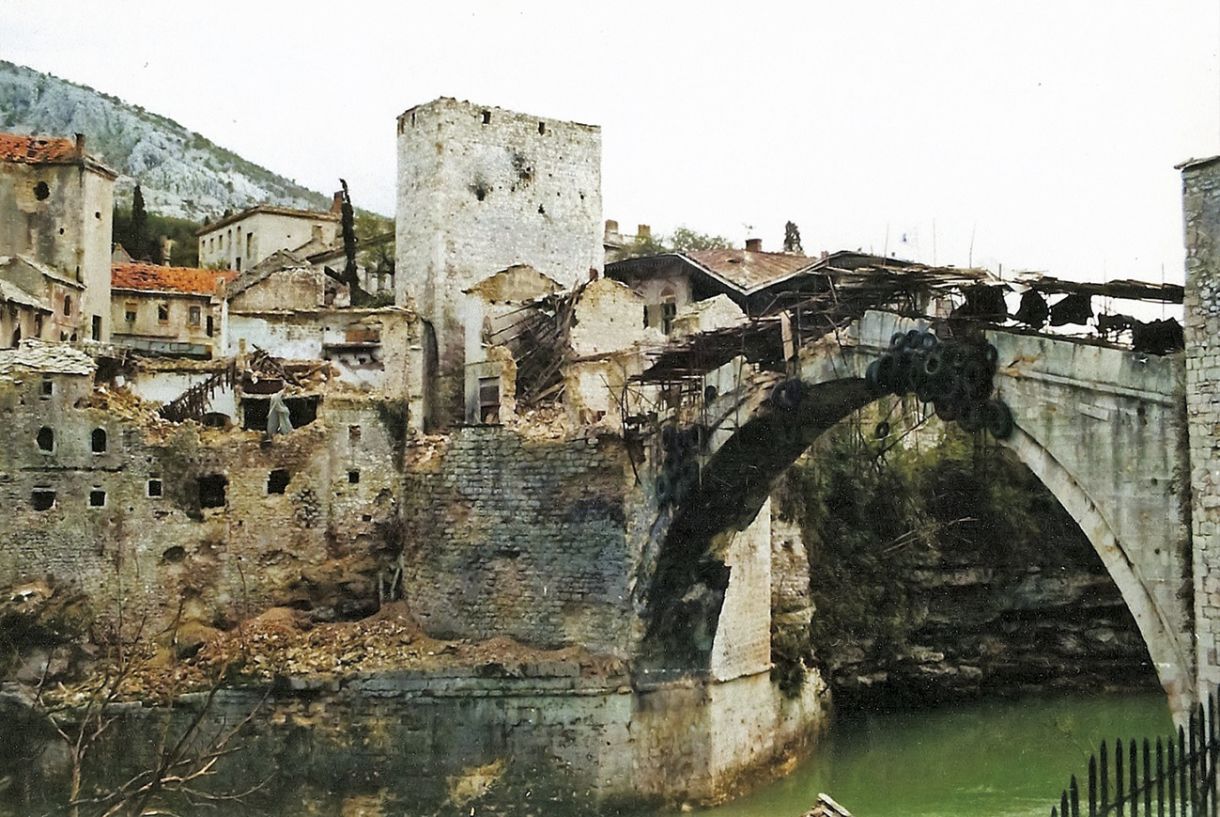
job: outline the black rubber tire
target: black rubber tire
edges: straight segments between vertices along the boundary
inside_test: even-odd
[[[944,422],[952,422],[957,420],[959,415],[958,405],[955,401],[949,400],[940,400],[935,402],[935,412],[937,417]]]
[[[1015,428],[1015,422],[1010,410],[1005,403],[997,399],[987,400],[985,407],[985,420],[987,429],[995,439],[1004,440],[1010,438]]]
[[[906,336],[904,332],[896,332],[892,334],[889,345],[890,350],[900,351],[904,344],[904,340]]]
[[[983,357],[988,366],[994,370],[998,363],[998,351],[996,347],[990,343],[987,343],[984,348]]]
[[[890,424],[886,421],[882,421],[875,426],[874,433],[874,437],[877,439],[883,439],[889,436],[891,431]]]
[[[919,343],[920,331],[916,329],[911,329],[906,333],[905,348],[912,350],[918,348]]]
[[[923,361],[923,372],[929,377],[937,377],[944,367],[944,359],[943,355],[939,349],[935,348],[927,352],[926,356]]]
[[[958,421],[961,428],[965,431],[972,433],[976,432],[983,428],[985,421],[984,403],[973,401],[964,406],[959,416]]]
[[[929,330],[925,330],[920,336],[920,348],[926,352],[929,352],[937,348],[939,341],[935,334]]]
[[[704,399],[705,403],[712,403],[718,396],[718,390],[716,386],[708,384],[704,390]]]
[[[900,385],[899,377],[901,368],[899,357],[888,353],[882,355],[878,361],[877,379],[883,393],[897,393]]]
[[[887,391],[882,385],[879,377],[880,365],[880,360],[875,360],[869,364],[866,370],[864,379],[868,390],[872,395],[879,396],[883,394]]]

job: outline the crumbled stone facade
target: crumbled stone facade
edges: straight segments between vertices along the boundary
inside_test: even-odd
[[[394,537],[402,481],[395,457],[395,432],[376,401],[329,396],[312,424],[265,442],[261,433],[127,419],[95,402],[90,376],[14,369],[0,384],[0,409],[10,418],[0,433],[0,444],[9,454],[0,470],[0,501],[6,509],[6,535],[0,538],[0,573],[6,584],[44,578],[83,593],[98,620],[148,621],[149,634],[191,621],[213,626],[230,624],[269,606],[306,607],[322,618],[374,611],[379,603],[378,576],[394,571],[400,542]],[[287,484],[277,488],[271,474],[286,470]]]
[[[1220,433],[1220,243],[1220,157],[1183,166],[1186,261],[1186,286],[1184,302],[1186,346],[1186,409],[1189,438],[1190,481],[1192,489],[1190,516],[1193,551],[1194,607],[1194,631],[1197,654],[1198,690],[1210,690],[1220,683],[1220,479],[1220,451],[1216,450]]]
[[[598,127],[542,118],[445,98],[407,110],[398,118],[398,183],[396,284],[398,304],[412,302],[435,336],[437,362],[436,401],[430,414],[440,426],[460,421],[464,415],[462,395],[465,363],[466,290],[496,272],[522,263],[567,287],[586,278],[590,270],[599,270],[603,263],[600,168],[601,139]]]

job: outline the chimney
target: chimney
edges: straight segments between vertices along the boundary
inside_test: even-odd
[[[645,224],[639,224],[637,227],[637,238],[642,239],[647,239],[651,237],[651,229],[649,225]]]
[[[759,238],[748,238],[745,243],[745,250],[748,252],[762,252],[762,240]]]
[[[343,197],[342,191],[336,191],[333,195],[330,212],[335,215],[339,215],[342,213]]]
[[[604,234],[608,237],[619,233],[619,226],[617,220],[605,220]]]
[[[85,156],[86,138],[83,133],[75,133],[75,153],[78,158],[82,158]]]

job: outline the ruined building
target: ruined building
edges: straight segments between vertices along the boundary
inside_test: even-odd
[[[294,250],[307,254],[328,248],[335,242],[340,226],[339,202],[337,193],[330,212],[313,212],[262,204],[225,216],[214,222],[206,224],[197,231],[199,264],[205,267],[220,267],[237,271],[252,268],[278,250]]]
[[[0,319],[0,345],[12,346],[20,338],[109,341],[111,332],[110,271],[113,187],[117,174],[86,153],[83,134],[73,139],[0,134],[0,275],[0,298],[5,314]]]
[[[469,342],[471,297],[466,290],[500,271],[522,264],[566,290],[603,267],[601,213],[601,139],[598,127],[542,118],[445,98],[409,109],[398,118],[397,303],[412,303],[429,328],[429,359],[435,358],[434,393],[429,397],[426,423],[447,426],[473,416],[465,398],[487,371],[471,367],[484,361],[478,346]]]

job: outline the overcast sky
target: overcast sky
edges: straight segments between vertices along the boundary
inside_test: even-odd
[[[409,2],[163,3],[0,0],[0,57],[108,92],[172,118],[256,162],[323,192],[346,176],[357,204],[389,214],[394,210],[395,118],[403,109],[442,95],[603,126],[604,217],[665,231],[681,224],[778,249],[786,219],[798,222],[807,252],[858,247],[928,261],[1046,270],[1073,278],[1130,277],[1182,280],[1180,180],[1172,165],[1189,157],[1220,153],[1220,0],[997,2],[690,2]]]

